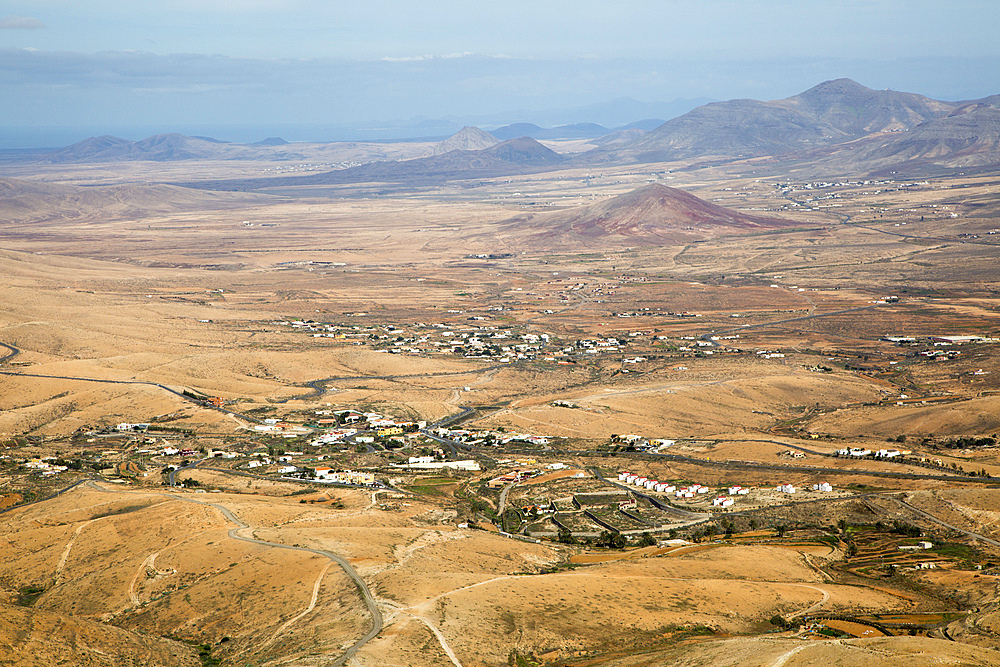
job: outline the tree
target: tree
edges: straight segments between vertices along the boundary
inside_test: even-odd
[[[557,541],[561,543],[568,544],[576,544],[577,542],[571,531],[564,527],[560,527],[557,534]]]
[[[779,525],[775,527],[775,530],[778,538],[783,538],[787,531],[787,527],[784,525]]]
[[[656,538],[650,533],[647,532],[642,534],[642,535],[638,542],[639,546],[644,547],[655,546],[657,542]]]
[[[619,533],[610,531],[604,531],[598,539],[597,545],[608,548],[621,549],[627,545],[627,539]]]

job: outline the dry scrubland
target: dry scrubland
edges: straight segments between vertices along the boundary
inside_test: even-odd
[[[596,466],[713,485],[834,482],[837,502],[801,495],[801,506],[769,490],[754,497],[766,535],[612,560],[619,552],[546,542],[534,544],[457,526],[477,516],[467,501],[494,472],[448,478],[435,496],[340,489],[308,495],[296,484],[200,469],[184,475],[225,493],[199,494],[163,488],[156,471],[126,487],[97,481],[4,514],[0,545],[0,662],[12,664],[197,665],[197,644],[228,665],[331,664],[368,630],[372,618],[345,570],[323,555],[277,545],[325,550],[346,558],[372,591],[386,626],[352,658],[360,665],[506,665],[514,654],[552,665],[763,664],[1000,664],[993,548],[981,540],[970,561],[968,537],[946,531],[919,510],[960,529],[1000,540],[1000,492],[982,479],[909,479],[867,473],[945,473],[958,466],[1000,474],[1000,453],[948,443],[949,438],[996,434],[1000,367],[996,343],[955,346],[958,358],[935,362],[882,336],[1000,335],[995,220],[972,205],[992,196],[990,179],[954,177],[896,191],[842,185],[836,206],[805,202],[801,186],[780,187],[756,164],[684,170],[681,163],[533,174],[413,189],[377,184],[280,189],[267,194],[217,194],[134,184],[141,179],[244,176],[233,163],[180,167],[137,163],[88,169],[55,165],[24,174],[37,187],[0,201],[0,341],[20,351],[0,367],[0,435],[12,457],[134,448],[74,432],[157,418],[172,428],[193,430],[194,445],[258,447],[247,420],[194,404],[169,390],[221,397],[234,412],[305,420],[319,409],[357,408],[431,422],[473,405],[484,409],[468,424],[566,438],[525,453],[587,471]],[[749,234],[707,233],[673,243],[648,244],[622,234],[573,247],[543,244],[545,225],[575,206],[600,204],[643,185],[651,173],[710,202],[795,222],[797,226]],[[946,567],[901,577],[863,570],[845,554],[852,535],[815,533],[845,517],[858,522],[906,520],[955,542]],[[773,616],[943,612],[974,613],[916,636],[808,641],[768,634]],[[552,337],[540,355],[507,363],[441,351],[388,354],[399,331],[468,333],[475,325]],[[912,464],[836,460],[820,455],[848,447],[905,447],[942,463],[931,470]],[[611,435],[678,439],[675,462],[607,453]],[[608,488],[590,476],[512,487],[511,504]],[[377,330],[387,339],[320,338],[287,326],[293,318]],[[581,341],[610,338],[628,342],[613,353],[554,356]],[[334,461],[347,467],[377,467],[384,453],[343,451]],[[773,467],[747,471],[717,465],[726,459],[759,461]],[[804,527],[783,546],[772,527],[785,524]],[[26,494],[5,469],[1,494]],[[356,146],[328,159],[371,155],[372,146]],[[484,450],[474,454],[489,466],[505,452]],[[64,189],[80,183],[108,185],[82,194]],[[823,476],[783,465],[831,467]],[[792,462],[788,445],[812,450]],[[249,525],[237,531],[221,507]],[[714,332],[718,347],[697,345]],[[871,303],[893,293],[900,303]],[[42,488],[68,486],[67,475]]]
[[[293,499],[115,489],[103,484],[84,484],[54,500],[8,513],[2,533],[9,554],[0,573],[4,580],[46,587],[31,610],[5,607],[7,661],[43,643],[51,656],[59,655],[66,633],[80,646],[80,664],[192,664],[189,649],[154,637],[186,637],[216,646],[216,655],[233,664],[277,664],[294,657],[296,664],[322,664],[364,631],[368,619],[352,585],[335,565],[314,554],[234,541],[227,534],[233,526],[212,503],[227,508],[250,526],[237,533],[273,543],[327,549],[346,557],[372,588],[386,621],[386,630],[356,655],[361,664],[435,665],[453,654],[461,664],[505,665],[512,650],[604,657],[578,664],[647,664],[679,656],[660,642],[680,628],[709,626],[721,635],[759,632],[771,616],[822,608],[825,613],[905,612],[913,607],[912,597],[889,588],[836,584],[795,550],[768,546],[722,546],[551,571],[576,550],[565,546],[524,544],[484,532],[456,528],[437,505],[414,499],[391,511],[371,502],[368,492],[337,490],[345,509],[303,506]],[[873,643],[857,640],[819,648],[777,640],[711,640],[688,645],[687,654],[715,664],[726,651],[737,651],[748,660],[772,660],[795,648],[797,665],[819,658],[852,660],[861,649],[893,665],[915,650],[899,637]],[[941,658],[962,658],[966,664],[990,664],[994,651],[925,640],[920,651],[933,646]],[[54,626],[60,628],[48,643],[43,641]],[[635,658],[614,657],[635,650]]]

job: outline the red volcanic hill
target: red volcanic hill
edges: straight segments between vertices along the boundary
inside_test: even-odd
[[[751,215],[710,203],[684,191],[659,184],[651,184],[603,202],[562,214],[566,218],[561,227],[582,236],[593,237],[608,235],[636,236],[653,235],[678,231],[696,231],[709,232],[714,229],[731,233],[743,230],[758,230],[790,226],[794,223],[781,219]]]
[[[497,247],[547,249],[585,246],[589,247],[647,245],[695,241],[716,236],[739,234],[798,226],[800,222],[745,213],[710,203],[684,191],[658,184],[651,184],[596,204],[559,211],[521,215],[501,223],[488,236]]]

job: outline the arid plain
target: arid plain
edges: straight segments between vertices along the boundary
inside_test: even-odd
[[[283,161],[245,160],[5,165],[0,200],[0,366],[3,520],[0,524],[0,663],[24,665],[627,665],[1000,664],[1000,448],[1000,281],[994,177],[978,173],[814,179],[765,160],[680,161],[558,169],[436,182],[255,185],[251,193],[172,186],[203,179],[281,179]],[[351,160],[417,157],[434,146],[344,147]],[[623,472],[679,487],[698,483],[712,490],[692,499],[625,481]],[[371,473],[372,483],[323,484],[323,469]],[[555,141],[546,145],[567,156],[584,152],[587,144]]]

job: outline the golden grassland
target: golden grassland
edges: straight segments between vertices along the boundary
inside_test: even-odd
[[[743,236],[713,236],[674,245],[643,245],[618,239],[604,247],[540,247],[534,229],[499,233],[499,223],[526,212],[567,208],[628,192],[671,164],[647,169],[609,169],[599,177],[571,170],[378,195],[379,187],[288,189],[272,195],[219,195],[128,187],[117,200],[38,201],[9,213],[0,233],[0,341],[19,349],[0,374],[0,440],[40,438],[3,454],[25,456],[111,446],[71,435],[81,429],[154,419],[199,433],[198,445],[251,441],[247,421],[193,404],[159,386],[222,398],[236,411],[301,418],[319,409],[360,408],[431,422],[469,405],[487,407],[471,424],[562,437],[560,459],[582,471],[597,467],[714,484],[833,483],[900,497],[952,525],[997,539],[1000,496],[983,484],[774,470],[738,472],[692,462],[572,455],[607,445],[612,434],[679,439],[670,451],[699,459],[786,462],[784,442],[826,453],[847,446],[902,447],[972,469],[1000,474],[997,450],[943,450],[945,437],[996,434],[1000,365],[995,343],[960,346],[957,360],[933,362],[880,337],[1000,333],[994,220],[972,205],[990,194],[990,182],[975,178],[944,179],[901,190],[842,185],[836,199],[803,202],[820,190],[780,189],[749,165],[674,172],[664,181],[726,206],[799,220],[801,228]],[[457,494],[482,482],[459,476],[425,497],[350,490],[291,496],[300,486],[201,469],[183,474],[223,493],[201,494],[165,489],[153,467],[131,487],[87,482],[54,499],[10,509],[0,527],[0,661],[12,664],[195,665],[199,644],[230,665],[327,664],[368,630],[369,616],[350,579],[326,557],[272,545],[325,549],[348,559],[374,593],[387,627],[354,658],[361,665],[506,665],[515,655],[557,665],[748,664],[997,664],[995,578],[955,566],[898,579],[865,578],[839,566],[848,546],[814,542],[733,544],[582,556],[583,546],[523,542],[457,526],[471,514]],[[385,343],[314,337],[281,323],[300,318],[349,326],[470,331],[477,325],[550,336],[553,344],[537,357],[508,364],[444,353],[390,354]],[[773,616],[932,612],[959,607],[980,610],[939,635],[804,642],[769,632]],[[779,508],[767,520],[833,525],[841,516],[904,516],[891,501],[877,498]],[[25,176],[55,184],[132,183],[153,173],[149,164],[86,170],[56,166]],[[591,477],[580,482],[555,476],[511,491],[510,503],[604,487]],[[554,352],[574,341],[610,337],[629,341],[620,351],[559,364]],[[241,176],[234,165],[201,165],[197,174],[172,164],[162,178]],[[807,455],[800,463],[847,471],[862,464]],[[212,502],[250,524],[238,533],[273,545],[232,540],[233,523]],[[866,461],[864,470],[927,472],[919,467]],[[380,456],[340,454],[338,463],[376,466]],[[692,339],[720,336],[710,356]],[[902,297],[897,304],[871,304],[889,293]],[[902,393],[929,401],[895,405]],[[764,358],[756,351],[780,349],[784,357]],[[6,502],[24,489],[0,488]],[[432,485],[404,478],[418,492]],[[648,358],[627,368],[628,355]]]
[[[512,650],[528,655],[552,650],[567,658],[584,653],[605,656],[597,664],[613,664],[616,652],[665,655],[659,641],[679,628],[711,627],[715,636],[757,633],[771,616],[821,608],[825,614],[913,611],[913,598],[884,587],[834,583],[794,549],[762,545],[720,545],[710,549],[646,550],[631,558],[560,569],[579,548],[518,542],[485,532],[456,528],[452,514],[432,503],[412,498],[394,510],[385,510],[364,492],[339,490],[343,510],[298,503],[296,498],[122,489],[86,483],[56,499],[8,512],[2,531],[7,554],[0,577],[10,589],[33,585],[45,589],[30,610],[9,608],[8,623],[29,613],[35,620],[28,630],[8,636],[16,652],[35,644],[53,621],[85,643],[101,641],[102,658],[79,664],[110,664],[123,655],[146,656],[141,664],[186,664],[191,649],[151,637],[174,637],[214,646],[215,654],[234,664],[266,664],[295,657],[302,665],[332,655],[364,631],[367,616],[354,590],[336,567],[317,555],[234,541],[227,534],[233,526],[210,502],[225,506],[250,526],[239,533],[274,543],[330,550],[347,558],[374,591],[387,628],[357,655],[361,664],[436,665],[449,652],[462,664],[505,665]],[[950,646],[940,656],[961,655],[988,665],[993,652],[980,648]],[[884,660],[898,660],[910,647],[887,642],[881,649]],[[719,639],[690,648],[710,660]],[[748,643],[765,657],[781,640]]]

